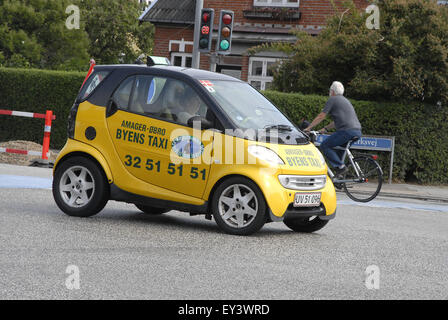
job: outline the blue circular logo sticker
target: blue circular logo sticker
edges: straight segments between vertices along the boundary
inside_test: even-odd
[[[176,153],[180,157],[192,159],[197,158],[201,156],[204,150],[204,146],[200,140],[195,137],[191,136],[179,136],[173,140],[172,145],[172,151]]]

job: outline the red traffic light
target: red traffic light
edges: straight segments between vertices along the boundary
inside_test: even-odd
[[[204,35],[208,35],[210,32],[210,27],[208,26],[203,26],[201,29],[201,34]]]
[[[222,18],[222,21],[223,23],[228,25],[231,24],[233,19],[231,15],[229,14],[224,14]]]
[[[200,39],[198,48],[200,52],[210,52],[211,48],[213,32],[214,13],[214,9],[208,8],[202,8],[200,16],[201,20],[199,26],[198,25]],[[195,28],[196,30],[196,25]]]

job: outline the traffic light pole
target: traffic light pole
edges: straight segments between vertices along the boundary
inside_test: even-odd
[[[210,71],[212,72],[216,72],[216,69],[219,57],[217,53],[215,52],[214,52],[210,54]]]
[[[193,49],[192,64],[192,68],[199,69],[200,63],[199,41],[200,36],[201,16],[201,11],[203,7],[204,0],[196,0],[195,24],[194,29],[194,42]]]

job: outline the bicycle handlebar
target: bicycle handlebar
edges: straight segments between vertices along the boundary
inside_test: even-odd
[[[310,140],[310,141],[314,143],[316,140],[318,135],[320,135],[319,131],[308,131],[310,132],[303,131],[308,137]]]

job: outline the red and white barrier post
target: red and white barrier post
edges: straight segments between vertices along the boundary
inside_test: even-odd
[[[14,116],[23,117],[34,118],[45,119],[44,135],[42,152],[24,150],[20,150],[7,148],[0,148],[0,153],[8,153],[26,155],[41,156],[42,161],[35,161],[33,165],[38,165],[46,166],[51,165],[48,161],[52,121],[56,119],[56,117],[51,110],[47,110],[45,114],[26,112],[7,110],[0,109],[0,115]]]
[[[53,115],[51,110],[47,110],[46,113],[45,118],[44,137],[43,141],[42,158],[44,160],[48,160],[49,147],[50,143],[50,139],[52,122],[52,117]]]
[[[24,155],[33,156],[41,156],[41,152],[35,151],[20,150],[16,149],[6,148],[0,147],[0,153],[7,153]]]

